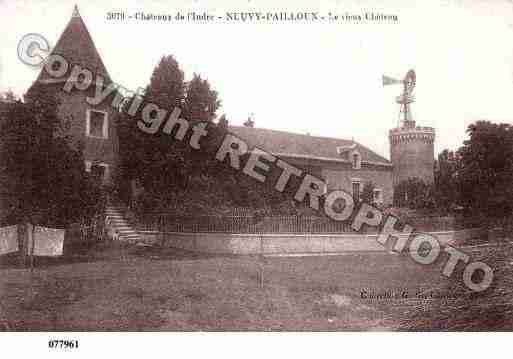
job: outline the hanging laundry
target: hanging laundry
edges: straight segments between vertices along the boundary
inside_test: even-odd
[[[18,251],[19,247],[18,246],[18,240],[17,225],[0,228],[0,255],[6,254]]]
[[[37,226],[35,226],[33,239],[34,243],[31,242],[29,245],[29,250],[35,256],[59,256],[63,254],[63,246],[65,233],[65,229],[55,229]]]

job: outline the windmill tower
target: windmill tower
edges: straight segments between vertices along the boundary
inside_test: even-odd
[[[29,90],[29,92],[36,87],[52,92],[59,98],[60,103],[58,111],[61,118],[69,120],[69,130],[75,146],[83,148],[86,169],[99,179],[104,184],[110,182],[118,163],[118,139],[114,122],[115,110],[110,106],[115,92],[99,105],[92,106],[85,100],[89,96],[94,97],[95,86],[94,79],[98,76],[102,76],[104,80],[104,86],[108,86],[112,81],[77,7],[75,5],[71,18],[52,51],[50,55],[60,55],[70,64],[67,75],[57,79],[53,77],[43,68]],[[93,84],[86,92],[75,89],[68,93],[62,90],[74,64],[93,71]]]
[[[400,105],[399,118],[399,125],[389,131],[390,153],[390,158],[394,167],[393,172],[393,182],[394,186],[409,178],[419,178],[427,183],[433,183],[434,151],[435,129],[431,127],[427,127],[417,126],[411,112],[411,105],[415,100],[413,92],[416,82],[416,76],[413,70],[410,69],[403,80],[397,80],[383,75],[383,85],[399,84],[403,84],[403,91],[395,100]]]

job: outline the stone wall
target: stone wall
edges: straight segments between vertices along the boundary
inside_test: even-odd
[[[421,179],[428,183],[433,183],[434,157],[434,145],[435,133],[433,128],[427,127],[418,127],[414,128],[396,128],[390,131],[389,140],[390,138],[390,157],[394,166],[393,179],[394,186],[399,183],[412,177],[416,177]]]
[[[332,254],[341,253],[383,251],[388,250],[377,242],[377,235],[349,234],[242,234],[220,233],[175,233],[139,232],[142,242],[149,244],[160,245],[164,247],[178,248],[196,252],[220,254],[266,254],[270,255],[291,254]],[[486,235],[481,229],[469,229],[460,231],[431,232],[442,244],[460,245],[471,239]]]

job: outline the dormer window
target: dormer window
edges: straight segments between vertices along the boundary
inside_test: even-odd
[[[356,145],[356,144],[353,143],[352,145],[338,146],[336,148],[337,153],[340,155],[346,154],[346,158],[348,152],[355,149]]]
[[[355,152],[352,152],[351,157],[352,168],[355,169],[360,169],[361,167],[361,156],[357,151],[353,151]]]
[[[107,112],[103,111],[95,110],[87,110],[86,127],[86,136],[90,137],[106,139],[108,138],[108,116]]]

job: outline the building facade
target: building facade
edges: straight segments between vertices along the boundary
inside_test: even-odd
[[[336,138],[321,137],[259,128],[232,126],[228,129],[247,143],[250,148],[256,146],[265,150],[312,174],[326,181],[326,191],[341,189],[352,194],[354,198],[359,198],[366,183],[371,182],[374,186],[374,202],[385,205],[391,204],[393,199],[393,166],[390,161],[355,141]]]

